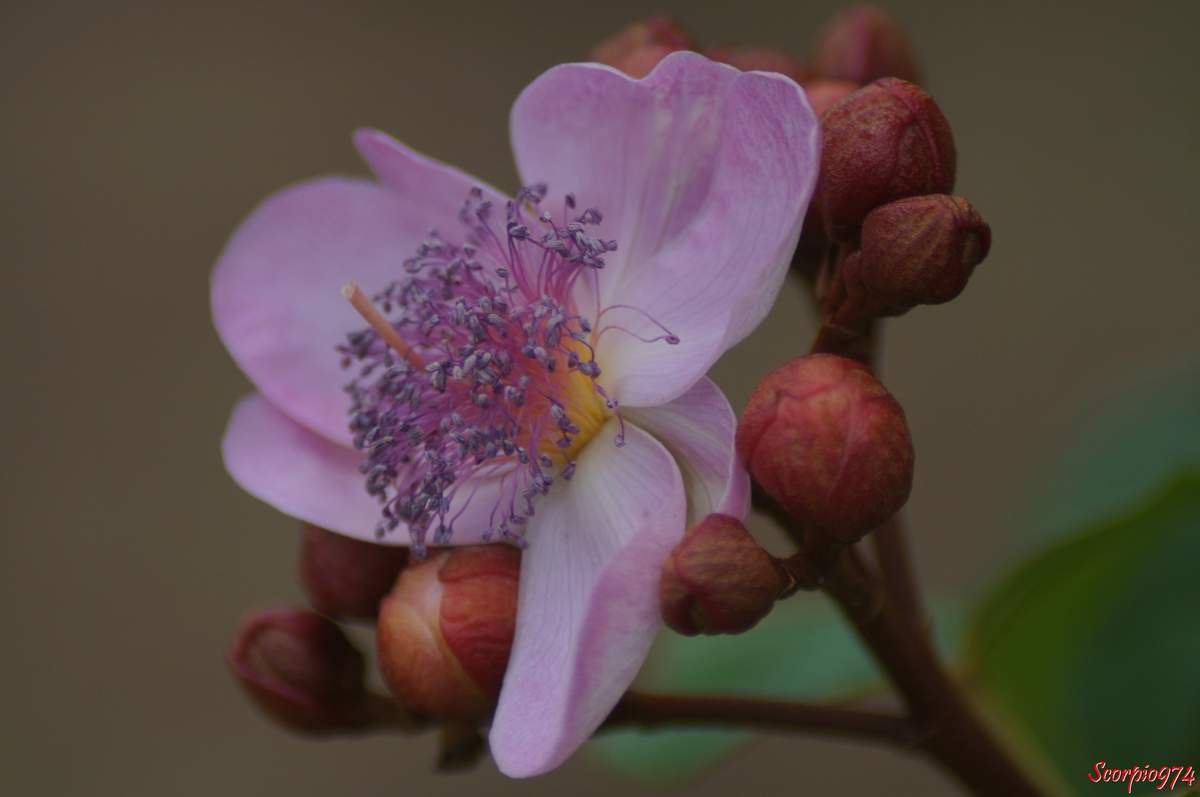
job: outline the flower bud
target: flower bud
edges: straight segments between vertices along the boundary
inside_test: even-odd
[[[912,82],[919,81],[919,70],[910,43],[895,19],[879,8],[865,5],[845,9],[834,17],[826,27],[813,50],[810,62],[814,71],[821,76],[863,84],[885,77],[893,77]]]
[[[369,720],[364,678],[364,658],[336,624],[318,614],[304,610],[276,610],[254,614],[244,621],[228,654],[228,664],[241,685],[262,709],[279,721],[295,729],[310,732],[339,730],[364,724]]]
[[[802,85],[814,114],[819,118],[831,107],[843,98],[859,89],[858,84],[847,81],[818,78],[805,81]]]
[[[750,629],[768,613],[786,585],[786,579],[771,557],[751,536],[739,520],[726,515],[711,514],[689,530],[665,562],[660,583],[660,598],[664,620],[669,627],[683,635],[710,634],[736,634]]]
[[[695,49],[691,39],[675,21],[666,17],[655,17],[635,22],[603,40],[592,50],[590,58],[594,61],[614,67],[635,78],[645,77],[667,54],[675,51]]]
[[[392,692],[413,710],[440,719],[475,720],[486,718],[495,706],[514,636],[520,552],[506,545],[485,545],[442,550],[406,567],[379,609],[377,648],[381,671]]]
[[[821,116],[822,146],[820,173],[815,200],[827,231],[840,240],[857,227],[872,208],[908,196],[949,192],[953,187],[955,171],[955,149],[950,126],[933,99],[916,85],[887,77],[839,100]]]
[[[877,315],[898,315],[919,304],[940,304],[951,300],[961,293],[974,269],[987,254],[990,246],[990,229],[972,205],[964,198],[940,194],[902,199],[876,208],[863,221],[860,251],[848,258],[843,267],[846,290],[853,299],[865,306],[874,308]]]
[[[379,603],[391,589],[407,558],[407,548],[374,544],[334,533],[306,523],[303,527],[299,559],[300,580],[313,608],[322,613],[335,617],[373,619],[377,615]]]
[[[821,217],[820,210],[816,202],[811,202],[807,210],[797,251],[800,260],[809,265],[809,271],[819,264],[820,259],[824,254],[828,241]],[[859,88],[857,84],[846,81],[818,78],[805,81],[802,85],[814,114],[819,118],[832,106]]]
[[[708,49],[705,54],[713,60],[731,65],[742,71],[763,71],[781,73],[798,82],[805,80],[809,75],[800,60],[783,51],[762,47],[721,47]]]
[[[914,452],[902,408],[863,364],[831,354],[812,354],[792,360],[769,374],[753,391],[735,436],[739,455],[761,487],[803,525],[806,532],[818,532],[845,543],[852,542],[896,513],[907,500],[912,484]]]

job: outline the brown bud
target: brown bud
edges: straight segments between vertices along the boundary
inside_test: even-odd
[[[331,532],[306,523],[303,527],[299,559],[300,580],[313,608],[322,613],[335,617],[373,619],[377,615],[379,603],[391,589],[408,556],[407,548],[374,544]]]
[[[814,71],[821,76],[864,84],[883,77],[894,77],[913,82],[919,82],[919,69],[908,39],[895,19],[879,8],[865,5],[845,9],[835,16],[825,28],[813,50],[810,63]]]
[[[820,209],[815,201],[808,206],[797,251],[801,260],[810,265],[810,269],[817,265],[825,250],[828,240],[821,217]],[[814,78],[802,83],[810,105],[815,115],[819,118],[832,106],[859,88],[857,84],[845,81]]]
[[[940,304],[951,300],[961,293],[974,269],[987,254],[990,246],[990,229],[967,199],[939,194],[902,199],[876,208],[864,220],[861,239],[861,251],[847,260],[843,267],[846,290],[857,303],[872,308],[878,315],[898,315],[919,304]]]
[[[423,561],[410,563],[402,572],[391,594],[382,601],[378,623],[377,648],[381,671],[392,692],[409,707],[431,717],[460,720],[477,720],[487,717],[495,707],[514,636],[520,553],[507,545],[484,545],[436,551]]]
[[[364,680],[364,658],[337,625],[319,614],[304,610],[275,610],[255,614],[244,621],[228,654],[228,664],[241,685],[265,712],[291,728],[308,732],[332,731],[359,726],[368,721],[368,708]]]
[[[664,563],[660,587],[660,597],[663,616],[667,625],[679,633],[690,636],[698,634],[736,634],[750,629],[768,613],[787,582],[772,558],[751,536],[740,521],[730,516],[713,513],[689,530]]]
[[[847,81],[818,78],[805,81],[802,85],[806,93],[810,105],[815,115],[819,118],[833,105],[859,88],[858,84]]]
[[[893,200],[916,195],[950,192],[955,177],[955,150],[951,128],[933,99],[916,85],[887,77],[846,96],[827,110],[821,118],[822,138],[821,170],[814,203],[818,206],[827,232],[839,240],[850,238],[870,210]]]
[[[809,531],[822,533],[842,542],[854,541],[895,514],[907,500],[912,484],[914,452],[902,408],[863,364],[836,355],[814,354],[794,359],[769,374],[754,390],[737,429],[737,451],[757,483]]]
[[[707,49],[705,54],[713,60],[731,65],[742,71],[763,71],[781,73],[798,82],[805,80],[809,75],[800,60],[782,51],[764,47],[721,47]]]
[[[644,77],[669,53],[679,50],[695,49],[692,40],[675,21],[667,17],[655,17],[633,23],[602,41],[591,51],[591,60],[617,68],[635,78]]]

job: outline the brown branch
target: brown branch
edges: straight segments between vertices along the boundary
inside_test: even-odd
[[[910,618],[923,634],[929,634],[929,620],[923,605],[905,533],[903,519],[898,513],[873,532],[871,536],[879,567],[882,574],[888,603],[899,616]]]
[[[960,688],[945,670],[927,634],[922,632],[913,616],[902,614],[886,602],[887,588],[850,557],[844,557],[826,579],[825,588],[842,609],[878,663],[905,700],[913,722],[924,731],[918,747],[956,776],[977,795],[988,797],[1038,797],[1042,792],[1018,767],[981,721]],[[873,600],[864,600],[864,595],[876,595],[883,610],[870,610]]]
[[[780,700],[728,696],[651,694],[631,691],[624,696],[603,727],[639,726],[646,728],[665,726],[728,726],[780,731],[832,734],[908,747],[916,746],[922,740],[919,728],[902,717],[847,707]]]

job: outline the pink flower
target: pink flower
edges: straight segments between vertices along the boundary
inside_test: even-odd
[[[594,63],[555,66],[525,89],[511,111],[511,134],[519,172],[529,185],[514,200],[448,166],[426,159],[376,131],[359,131],[354,142],[379,179],[320,178],[285,189],[260,205],[234,235],[214,271],[211,300],[218,333],[259,392],[240,401],[222,443],[226,466],[240,486],[289,515],[355,537],[395,544],[466,544],[495,539],[525,544],[514,646],[491,731],[491,749],[502,772],[519,778],[556,767],[596,729],[634,678],[660,625],[657,585],[663,562],[690,522],[713,512],[745,516],[749,484],[734,452],[735,414],[706,372],[723,352],[745,337],[766,315],[785,276],[818,169],[817,124],[799,87],[779,74],[741,72],[691,53],[675,53],[641,81]],[[359,312],[337,293],[354,280],[376,296],[350,291]]]

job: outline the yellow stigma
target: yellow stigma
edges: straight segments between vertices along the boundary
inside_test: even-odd
[[[599,433],[611,414],[601,396],[597,393],[596,386],[592,379],[577,370],[569,370],[561,378],[561,401],[569,419],[579,428],[579,432],[573,436],[569,448],[559,447],[557,430],[543,435],[538,447],[538,452],[552,458],[559,467],[577,459],[584,447]]]

